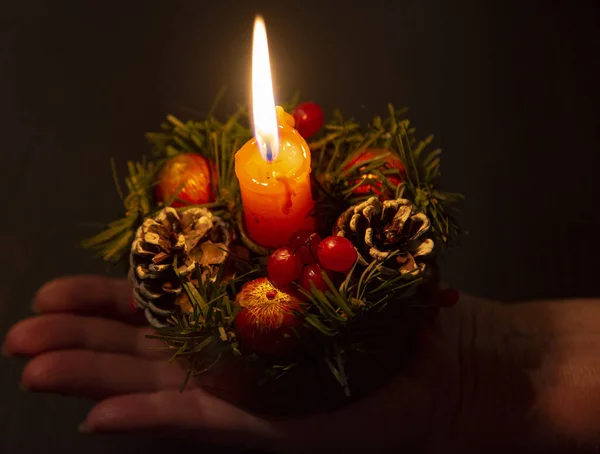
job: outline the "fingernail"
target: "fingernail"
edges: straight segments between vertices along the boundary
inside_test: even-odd
[[[85,422],[82,422],[78,427],[77,429],[79,433],[84,433],[82,434],[91,433],[91,431]]]

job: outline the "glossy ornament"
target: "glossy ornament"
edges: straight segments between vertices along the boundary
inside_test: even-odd
[[[406,177],[406,168],[400,159],[389,150],[381,148],[369,148],[356,157],[346,166],[346,170],[350,169],[354,165],[388,155],[385,159],[385,163],[379,170],[397,170],[398,174],[394,174],[386,175],[389,182],[397,187]],[[389,198],[395,195],[380,181],[378,176],[374,174],[366,174],[361,178],[372,180],[363,184],[353,190],[353,193],[358,195],[367,194],[374,194],[382,198]],[[360,180],[352,182],[352,186],[358,184]],[[357,168],[360,170],[360,166]]]
[[[302,136],[307,139],[314,135],[322,128],[324,121],[324,115],[320,106],[313,102],[305,102],[297,105],[292,112],[295,122],[295,127]]]
[[[270,355],[279,355],[288,352],[297,346],[297,338],[293,330],[300,327],[301,319],[297,316],[303,310],[303,300],[291,289],[283,290],[274,286],[268,279],[263,277],[252,281],[246,284],[237,295],[236,302],[240,309],[236,316],[234,323],[236,334],[242,348],[259,354]]]
[[[199,205],[213,202],[215,198],[212,185],[212,178],[216,178],[216,170],[214,164],[206,158],[196,153],[184,153],[169,159],[159,171],[155,191],[155,197],[157,202],[167,203],[176,196],[170,206],[177,208],[188,205]]]

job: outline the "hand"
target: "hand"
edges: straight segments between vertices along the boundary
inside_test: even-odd
[[[409,370],[369,397],[335,412],[301,418],[273,419],[250,414],[209,394],[191,383],[182,393],[178,392],[185,373],[176,365],[167,363],[161,343],[144,337],[151,331],[144,325],[143,316],[130,306],[131,290],[126,281],[92,276],[59,278],[45,286],[37,294],[33,308],[38,315],[19,322],[9,330],[3,347],[5,354],[31,357],[22,374],[22,387],[28,390],[91,398],[97,401],[80,428],[84,432],[103,433],[138,431],[185,432],[204,441],[288,452],[342,451],[373,452],[412,445],[431,446],[443,443],[458,405],[458,325],[464,311],[461,307],[445,312],[452,320],[443,319],[430,334],[417,361]]]

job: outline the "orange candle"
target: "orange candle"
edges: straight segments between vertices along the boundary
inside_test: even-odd
[[[314,205],[310,182],[311,160],[310,150],[306,142],[294,128],[294,119],[279,106],[275,108],[265,25],[261,18],[256,18],[253,42],[252,75],[252,85],[254,137],[237,152],[235,158],[235,171],[239,182],[242,199],[246,232],[251,239],[263,247],[276,248],[287,243],[291,234],[300,229],[314,229],[315,220],[311,213]]]

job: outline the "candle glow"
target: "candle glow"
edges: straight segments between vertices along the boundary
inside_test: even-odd
[[[266,29],[263,19],[259,15],[255,21],[253,36],[252,65],[252,107],[255,137],[262,157],[269,162],[275,161],[279,152],[279,139],[277,121],[273,91],[271,71]]]
[[[294,118],[274,103],[266,30],[262,18],[257,17],[254,29],[252,68],[252,88],[254,137],[245,144],[235,155],[235,172],[239,182],[243,206],[244,223],[247,236],[258,245],[272,249],[286,244],[292,234],[300,229],[314,230],[315,220],[312,211],[314,204],[312,197],[310,176],[311,168],[311,157],[310,150],[305,140],[294,128]]]

